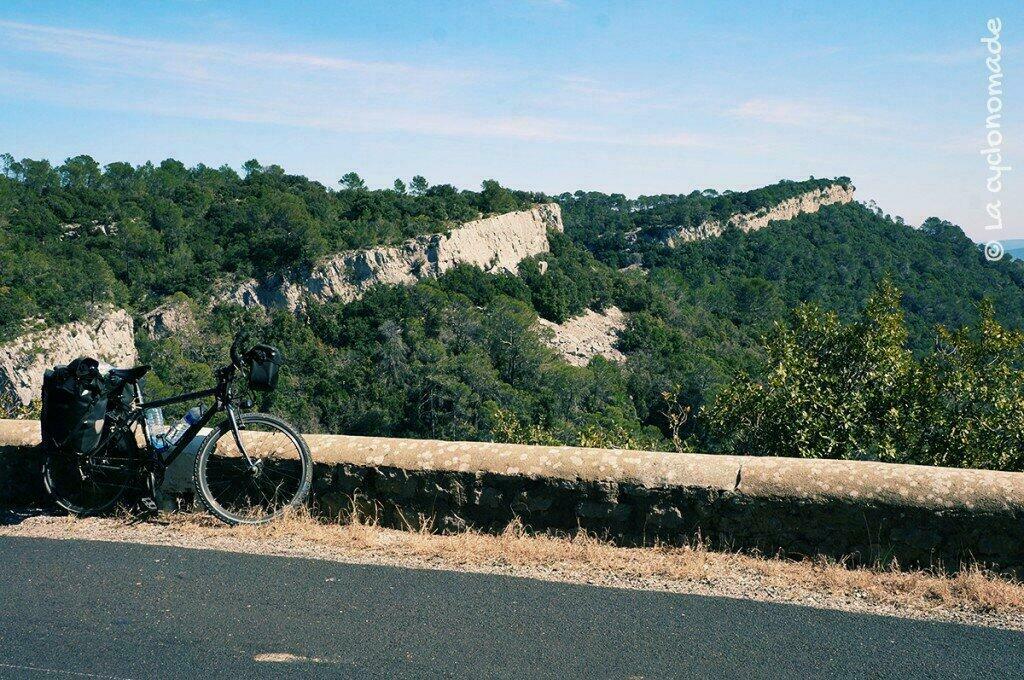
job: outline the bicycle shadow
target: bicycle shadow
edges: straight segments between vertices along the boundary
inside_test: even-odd
[[[69,518],[69,514],[55,506],[6,506],[0,505],[0,527],[7,526],[16,526],[34,518]],[[136,505],[120,505],[115,509],[99,517],[117,518],[123,521],[128,525],[133,525],[141,523],[152,523],[166,525],[170,523],[159,513],[140,508]],[[174,512],[194,509],[193,504],[182,501],[175,503],[173,507],[164,507],[164,511]]]
[[[51,509],[44,507],[0,507],[0,526],[12,526],[20,524],[29,519],[42,516],[52,517],[59,515]]]

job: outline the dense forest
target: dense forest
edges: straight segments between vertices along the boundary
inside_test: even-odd
[[[285,382],[263,405],[286,416],[305,431],[860,458],[1021,469],[1021,459],[1005,454],[1024,408],[1014,385],[1023,383],[1024,264],[1016,261],[989,263],[958,227],[933,217],[918,229],[860,204],[834,205],[749,234],[730,228],[719,238],[667,247],[644,233],[726,219],[847,178],[785,182],[753,191],[638,197],[581,192],[553,197],[506,189],[489,180],[478,193],[428,183],[421,177],[386,190],[370,190],[351,172],[333,189],[252,160],[240,174],[228,168],[112,164],[102,168],[85,156],[57,166],[4,156],[0,181],[0,336],[17,334],[31,318],[47,324],[79,317],[95,302],[110,301],[140,315],[174,294],[193,308],[195,329],[155,341],[138,334],[140,353],[157,368],[149,389],[159,395],[208,383],[234,331],[242,326],[284,350],[289,359]],[[302,268],[329,252],[397,241],[485,214],[517,209],[545,199],[561,203],[567,231],[550,234],[551,253],[523,261],[518,275],[489,274],[467,265],[411,287],[377,287],[358,302],[311,305],[299,315],[212,304],[208,294],[215,279]],[[536,323],[538,316],[558,322],[613,304],[630,314],[618,345],[628,359],[621,366],[596,357],[587,367],[569,366],[544,345]],[[980,378],[989,364],[999,366],[997,386]],[[849,392],[857,406],[835,407]],[[836,441],[815,439],[813,432],[835,434]]]
[[[601,260],[618,267],[638,262],[644,252],[659,250],[662,232],[692,229],[711,219],[724,223],[733,215],[772,207],[788,199],[833,185],[852,186],[849,177],[839,177],[834,179],[810,179],[802,181],[784,181],[768,186],[744,192],[727,191],[720,193],[711,189],[694,191],[685,195],[653,195],[629,199],[621,194],[606,195],[598,192],[579,192],[561,195],[556,198],[566,212],[567,228],[573,239],[595,254]]]
[[[126,163],[112,163],[102,168],[90,156],[74,156],[55,168],[46,160],[15,159],[3,153],[0,164],[0,339],[19,333],[24,319],[39,318],[46,322],[62,322],[82,317],[90,305],[105,301],[139,311],[156,305],[162,297],[179,292],[198,298],[209,293],[211,284],[222,276],[251,277],[308,266],[325,254],[398,241],[420,234],[436,232],[484,214],[506,212],[530,205],[535,197],[485,182],[481,192],[459,191],[449,185],[430,185],[419,175],[407,184],[396,179],[394,189],[370,191],[356,173],[347,173],[340,181],[343,190],[334,191],[304,177],[287,174],[278,166],[247,162],[241,175],[229,167],[186,166],[172,159],[136,167]]]

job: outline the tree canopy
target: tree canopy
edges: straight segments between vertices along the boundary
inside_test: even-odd
[[[136,337],[143,360],[156,365],[150,387],[155,396],[194,388],[212,379],[209,367],[221,362],[234,329],[247,326],[290,357],[282,387],[264,404],[307,430],[379,435],[620,446],[871,459],[1019,469],[1024,357],[1024,262],[989,262],[957,226],[933,217],[916,229],[859,203],[829,206],[748,234],[731,227],[717,238],[669,247],[651,235],[769,206],[799,194],[850,180],[843,178],[783,182],[749,192],[704,191],[630,199],[620,194],[577,192],[556,197],[563,210],[566,233],[549,233],[550,252],[521,261],[518,276],[461,266],[411,287],[378,286],[357,302],[312,304],[299,315],[231,307],[210,297],[218,277],[251,277],[302,269],[329,252],[398,242],[489,213],[520,209],[550,198],[485,181],[478,193],[429,183],[419,174],[388,189],[370,189],[356,172],[343,173],[337,190],[252,159],[240,169],[184,166],[181,162],[100,165],[86,155],[59,164],[0,156],[0,340],[32,325],[81,319],[95,303],[112,302],[140,315],[172,296],[191,301],[197,329],[157,340]],[[623,365],[596,358],[586,367],[569,366],[544,344],[537,317],[559,322],[613,304],[628,313],[628,322],[618,339]]]
[[[107,301],[138,310],[155,306],[162,298],[180,292],[196,298],[208,293],[213,282],[224,276],[255,277],[308,267],[319,258],[338,251],[394,243],[413,236],[441,231],[484,214],[530,206],[536,197],[525,192],[512,192],[491,181],[484,182],[483,192],[461,191],[449,185],[429,186],[420,175],[411,180],[412,192],[396,189],[369,190],[356,172],[346,173],[337,192],[301,176],[287,174],[280,166],[245,162],[242,177],[230,167],[187,166],[173,159],[137,166],[119,162],[102,167],[89,156],[76,156],[55,167],[45,160],[16,159],[6,153],[0,157],[0,339],[19,333],[24,319],[40,317],[49,324],[81,318],[93,301]]]

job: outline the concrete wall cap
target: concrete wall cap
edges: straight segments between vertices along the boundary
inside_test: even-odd
[[[804,499],[809,502],[841,499],[859,504],[880,504],[973,512],[1019,510],[1024,517],[1024,473],[932,467],[856,461],[821,460],[522,445],[481,442],[459,442],[336,435],[306,435],[315,462],[334,464],[345,463],[361,466],[480,473],[600,482],[609,481],[652,487],[695,487],[738,492],[748,496]],[[30,447],[39,443],[39,421],[0,420],[0,447]]]

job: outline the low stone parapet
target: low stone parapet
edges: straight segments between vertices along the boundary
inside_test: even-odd
[[[716,546],[802,556],[851,557],[858,561],[895,560],[902,565],[957,565],[971,560],[1006,569],[1024,569],[1024,474],[862,462],[693,454],[324,435],[307,436],[317,467],[313,501],[320,514],[346,514],[355,508],[391,526],[431,526],[438,530],[481,529],[498,531],[517,518],[533,530],[589,530],[628,544],[692,540],[698,536]],[[24,502],[39,462],[32,452],[38,440],[38,422],[0,420],[0,502]]]

